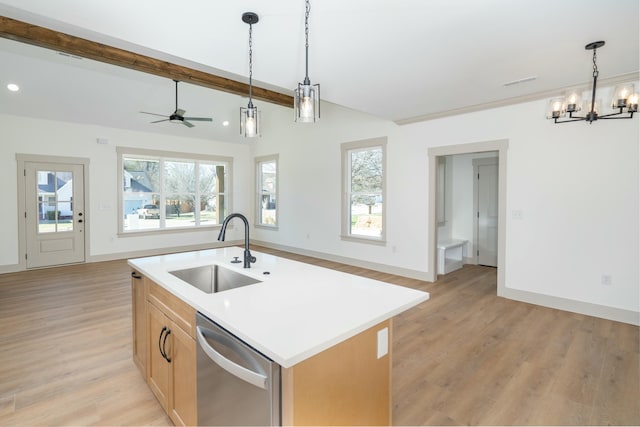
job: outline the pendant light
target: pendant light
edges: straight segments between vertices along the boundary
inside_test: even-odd
[[[309,24],[310,4],[309,0],[305,0],[305,78],[303,83],[299,83],[297,88],[294,91],[294,113],[296,122],[309,123],[314,122],[320,119],[320,84],[311,85],[308,73],[309,31]]]
[[[259,18],[257,14],[252,12],[245,12],[242,16],[242,21],[249,24],[249,102],[246,108],[240,108],[240,133],[247,137],[247,138],[260,136],[259,119],[260,112],[258,110],[253,104],[252,99],[252,25],[258,22]]]
[[[579,121],[584,121],[590,124],[594,121],[602,119],[630,119],[638,110],[638,95],[634,89],[634,85],[630,83],[619,86],[615,88],[613,98],[611,103],[611,107],[615,112],[607,114],[598,111],[602,106],[602,102],[596,99],[596,90],[599,73],[596,60],[596,50],[605,45],[605,41],[596,41],[586,45],[584,49],[593,51],[593,71],[592,75],[593,79],[590,101],[584,105],[585,115],[578,115],[583,109],[583,103],[581,94],[577,91],[572,91],[564,97],[558,97],[550,100],[547,112],[547,119],[554,119],[554,123],[563,123]],[[565,118],[567,113],[569,113],[568,118]]]

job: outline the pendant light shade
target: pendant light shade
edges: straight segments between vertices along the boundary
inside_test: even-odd
[[[252,12],[245,12],[242,16],[242,21],[249,25],[249,100],[247,108],[240,107],[240,132],[243,136],[248,138],[260,136],[260,123],[259,119],[260,113],[257,108],[253,105],[252,98],[252,25],[259,21],[258,15]]]
[[[312,85],[308,75],[309,27],[310,1],[306,0],[305,5],[305,78],[303,83],[299,83],[297,88],[294,91],[294,117],[296,122],[307,123],[315,122],[320,119],[320,84]]]
[[[248,106],[240,109],[240,130],[241,134],[245,137],[254,137],[259,136],[259,112],[256,107],[253,106],[251,101]]]

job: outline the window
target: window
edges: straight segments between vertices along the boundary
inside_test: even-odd
[[[346,143],[342,144],[343,178],[342,239],[366,241],[374,243],[385,243],[385,195],[386,173],[385,161],[386,155],[386,137]]]
[[[278,155],[261,157],[256,158],[256,225],[277,228],[278,224],[277,205],[277,173]]]
[[[121,233],[168,230],[183,230],[220,225],[227,213],[229,202],[228,188],[232,158],[132,149],[118,147],[119,175],[119,197],[120,210],[119,229]]]

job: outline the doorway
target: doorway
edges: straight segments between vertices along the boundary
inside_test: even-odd
[[[87,162],[82,159],[61,158],[57,157],[18,155],[19,195],[19,214],[21,221],[20,239],[21,259],[26,269],[84,262],[86,241],[85,182]]]
[[[492,151],[498,152],[497,165],[498,174],[497,181],[498,188],[497,199],[497,249],[496,253],[497,275],[497,295],[502,296],[505,292],[505,273],[506,211],[507,158],[508,140],[503,140],[492,141],[428,148],[429,173],[428,194],[428,234],[427,238],[428,250],[427,260],[428,268],[427,279],[434,282],[437,276],[436,272],[438,212],[437,190],[438,186],[437,173],[438,157],[461,154],[482,153]]]

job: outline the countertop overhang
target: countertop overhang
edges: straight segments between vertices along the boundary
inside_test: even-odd
[[[425,292],[253,251],[257,260],[248,270],[230,262],[235,257],[243,258],[243,248],[237,247],[221,248],[133,259],[128,260],[129,265],[285,368],[290,367],[411,308],[429,299],[429,294]],[[208,295],[168,273],[172,270],[216,264],[262,281],[259,283]]]

